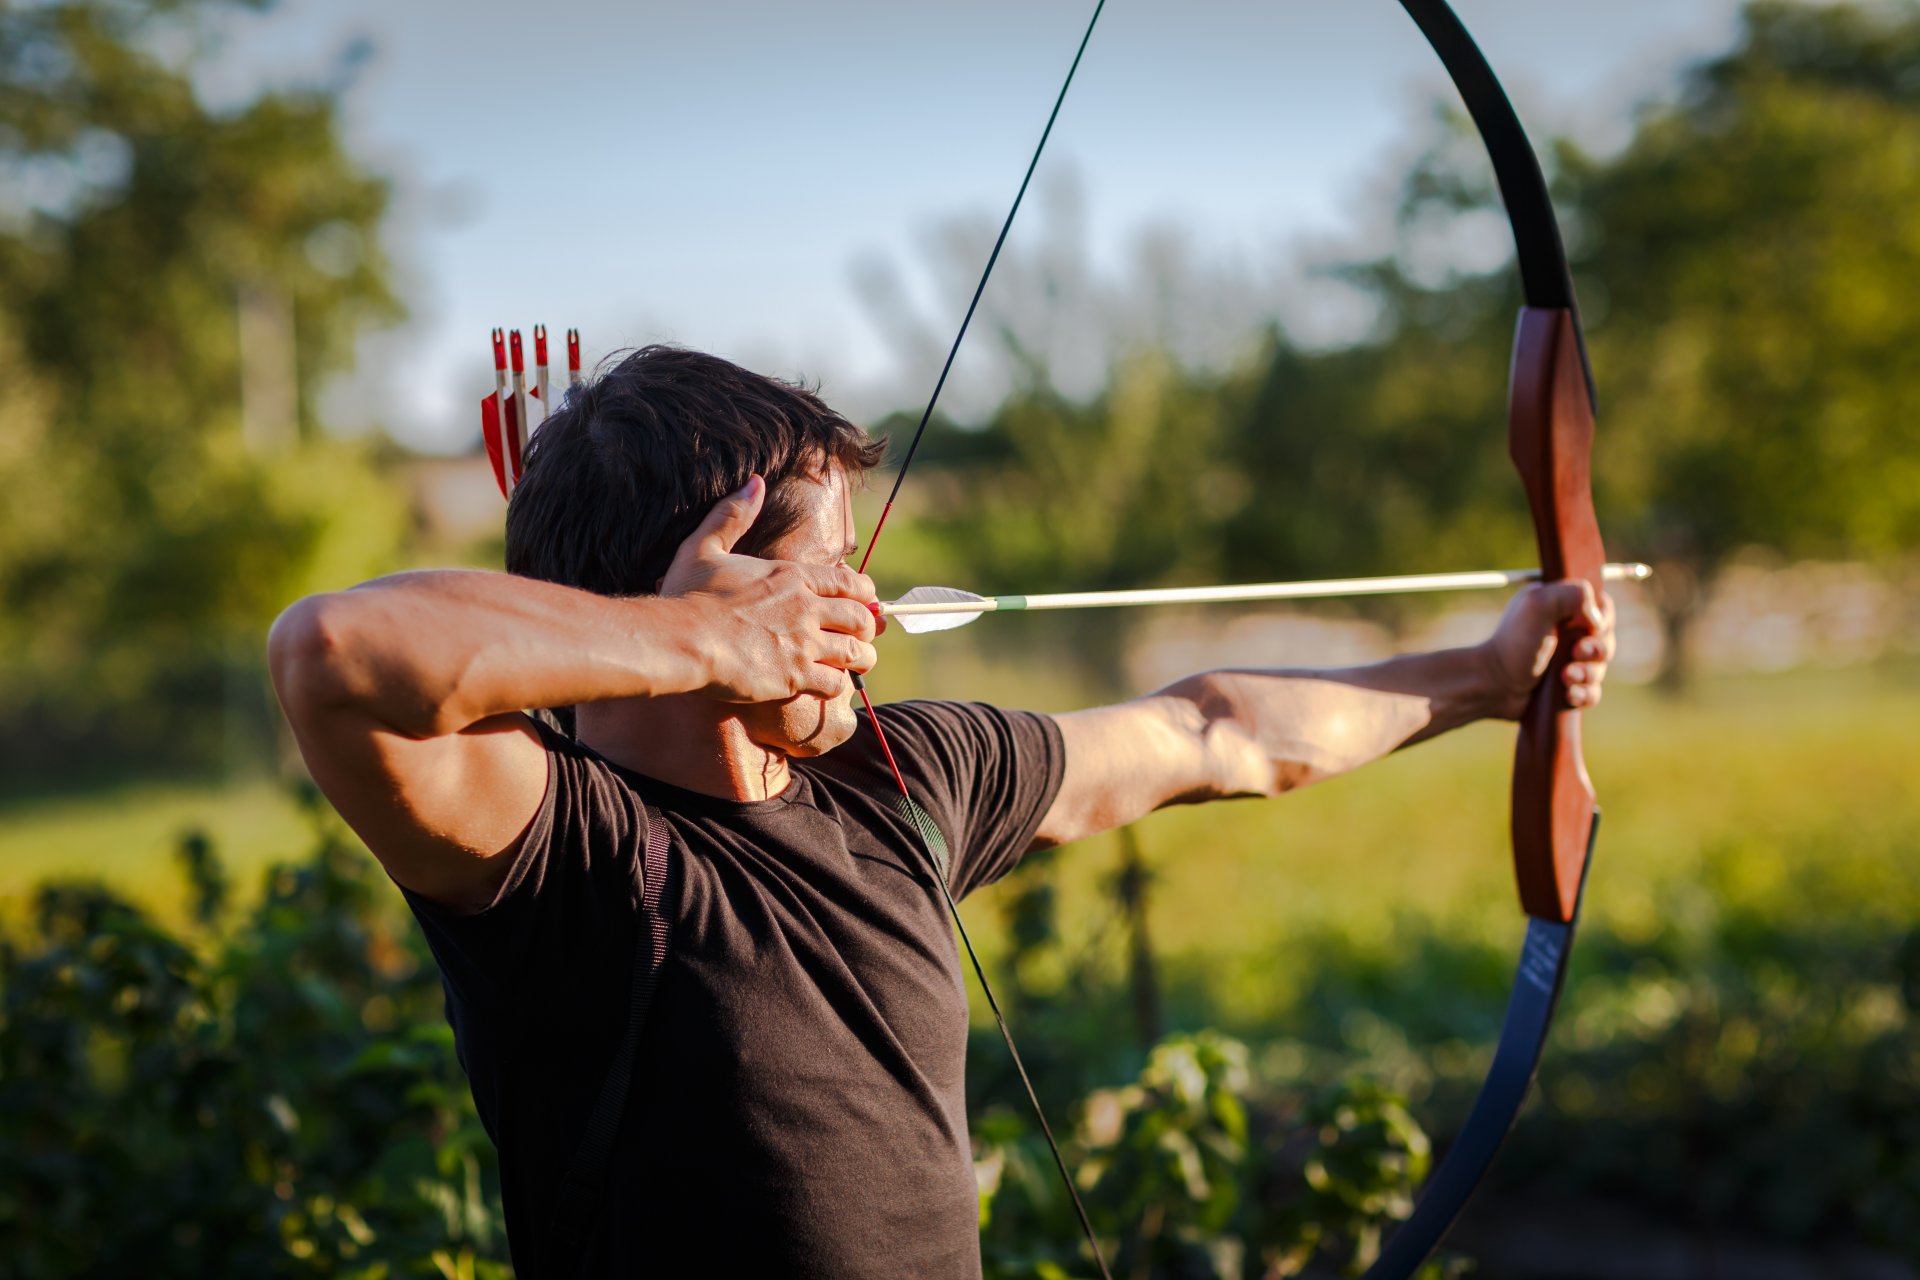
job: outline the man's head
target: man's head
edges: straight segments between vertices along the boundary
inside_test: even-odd
[[[825,564],[838,563],[854,546],[849,489],[884,456],[884,442],[871,439],[806,388],[753,373],[717,357],[670,347],[642,347],[569,395],[536,432],[508,511],[506,558],[508,571],[616,597],[654,594],[680,546],[718,503],[759,474],[766,482],[766,497],[752,527],[733,546],[734,553]],[[854,728],[847,697],[829,701],[805,696],[778,703],[734,709],[756,744],[788,754],[814,754],[842,743]]]
[[[525,474],[507,510],[506,564],[510,572],[616,597],[654,593],[678,547],[718,501],[740,489],[756,473],[765,479],[768,493],[760,515],[735,552],[762,556],[807,517],[806,494],[795,484],[821,480],[835,462],[852,479],[879,463],[885,449],[803,387],[751,372],[718,357],[671,347],[642,347],[579,388],[537,429],[527,452]]]

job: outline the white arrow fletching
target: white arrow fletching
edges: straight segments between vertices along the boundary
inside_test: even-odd
[[[881,608],[896,624],[910,634],[922,634],[952,629],[965,625],[993,607],[993,602],[982,596],[956,588],[940,586],[918,586]],[[921,606],[942,604],[976,606],[949,612],[915,612],[894,614],[892,606]]]

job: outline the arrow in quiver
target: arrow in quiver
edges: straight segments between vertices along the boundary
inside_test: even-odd
[[[552,408],[547,328],[537,324],[533,330],[535,367],[533,385],[528,387],[521,331],[492,330],[491,337],[496,389],[481,401],[482,434],[491,467],[503,496],[510,497],[522,478],[526,445]],[[579,330],[567,331],[569,386],[582,384]]]

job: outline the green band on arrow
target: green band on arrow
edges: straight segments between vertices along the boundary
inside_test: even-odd
[[[1004,595],[993,597],[996,611],[1017,611],[1027,609],[1027,597],[1023,595]]]

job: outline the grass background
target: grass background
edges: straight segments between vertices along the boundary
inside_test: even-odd
[[[1641,687],[1617,686],[1587,723],[1587,758],[1605,814],[1585,918],[1628,944],[1736,902],[1746,914],[1801,925],[1822,921],[1898,924],[1920,919],[1920,662],[1910,662],[1708,680],[1678,702]],[[1150,920],[1167,970],[1206,988],[1206,1003],[1250,1025],[1283,1016],[1313,978],[1305,962],[1336,938],[1344,951],[1387,964],[1414,960],[1402,940],[1435,932],[1516,950],[1520,931],[1505,829],[1511,728],[1484,723],[1271,803],[1246,801],[1162,812],[1138,828],[1155,877]],[[210,833],[247,901],[267,866],[308,848],[307,825],[283,787],[262,779],[234,786],[141,783],[57,796],[0,800],[0,914],[17,913],[34,885],[52,876],[98,877],[176,922],[186,901],[171,849],[187,829]],[[1119,849],[1111,837],[1069,848],[1058,859],[1063,956],[1112,920],[1109,884]],[[1025,684],[959,659],[909,663],[895,684],[923,696],[989,695],[1011,704],[1064,710],[1079,692],[1030,678]],[[1000,893],[990,890],[966,906],[971,927],[989,954],[1001,949]]]

